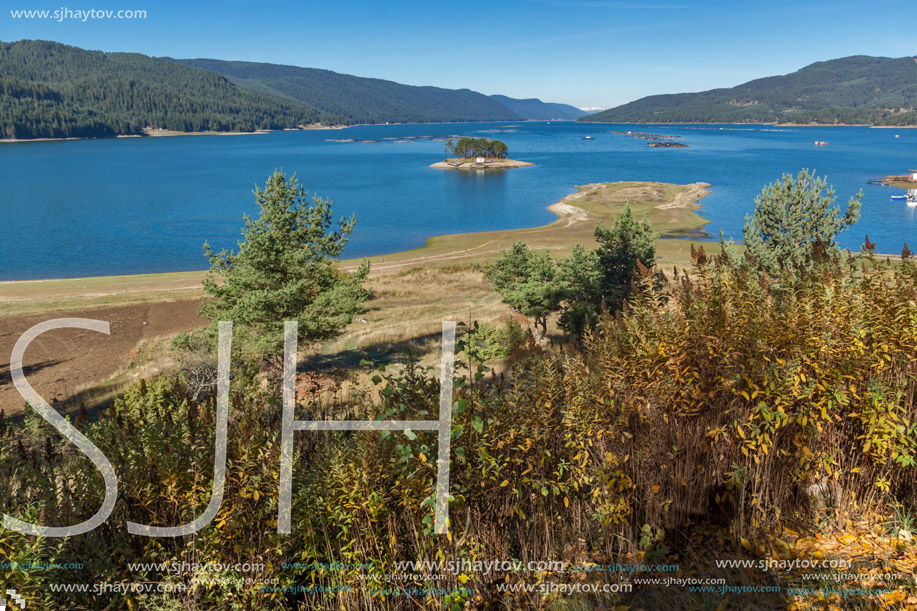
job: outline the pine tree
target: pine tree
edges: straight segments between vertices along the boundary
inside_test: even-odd
[[[818,178],[806,168],[795,177],[785,173],[781,180],[767,186],[755,200],[755,210],[752,216],[747,216],[744,231],[745,244],[757,267],[775,279],[782,278],[782,284],[790,284],[801,275],[811,270],[815,264],[813,244],[818,243],[829,249],[836,249],[834,239],[858,220],[861,204],[862,191],[850,200],[842,216],[840,208],[833,205],[835,200],[834,191],[823,178]]]
[[[502,251],[501,256],[488,265],[479,268],[494,288],[503,298],[503,302],[511,306],[514,311],[534,319],[534,337],[536,344],[540,344],[547,330],[547,318],[559,309],[566,292],[557,272],[557,266],[547,250],[533,251],[523,242],[515,242],[509,251]]]
[[[298,320],[300,342],[312,343],[334,338],[359,313],[368,294],[363,285],[369,270],[369,263],[364,261],[354,273],[341,272],[335,265],[334,258],[341,255],[356,219],[340,219],[338,230],[329,230],[332,222],[331,201],[315,196],[311,198],[295,177],[287,178],[283,172],[274,172],[263,189],[254,189],[261,216],[254,221],[246,215],[238,252],[213,253],[207,243],[203,247],[212,267],[204,282],[204,289],[213,298],[201,304],[201,315],[213,321],[234,321],[234,336],[254,355],[270,357],[282,354],[284,321]]]
[[[622,214],[616,219],[611,228],[600,225],[596,227],[595,234],[599,247],[596,252],[602,276],[601,288],[606,307],[613,312],[619,310],[631,290],[633,282],[639,274],[639,265],[651,269],[655,264],[656,258],[654,241],[657,237],[648,221],[644,218],[639,220],[635,218],[628,203]]]

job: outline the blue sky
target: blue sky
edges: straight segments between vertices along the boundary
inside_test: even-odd
[[[567,103],[582,107],[610,107],[650,94],[701,90],[735,85],[757,77],[790,72],[815,61],[857,54],[901,56],[917,54],[917,33],[895,25],[898,19],[910,23],[916,10],[912,2],[785,1],[595,0],[405,1],[389,0],[267,1],[57,0],[1,0],[0,38],[3,42],[35,37],[104,51],[134,51],[156,56],[262,61],[320,68],[414,84],[459,88]],[[101,9],[147,10],[147,19],[68,21],[12,19],[10,9]]]

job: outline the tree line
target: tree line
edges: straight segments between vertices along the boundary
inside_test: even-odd
[[[481,157],[492,159],[505,159],[508,153],[508,147],[503,141],[483,138],[464,137],[455,142],[452,140],[447,141],[445,148],[446,157],[468,158]]]
[[[579,337],[599,320],[603,311],[614,313],[621,310],[640,277],[652,278],[656,259],[653,241],[657,237],[646,219],[636,219],[628,205],[610,228],[599,224],[593,232],[599,248],[590,250],[578,244],[566,258],[555,259],[547,249],[535,252],[523,242],[515,242],[510,249],[488,264],[478,266],[491,284],[513,310],[533,319],[535,344],[539,344],[546,333],[548,318],[554,313],[559,313],[558,326],[571,337]],[[859,217],[861,193],[851,200],[843,215],[833,205],[836,196],[825,180],[804,169],[798,176],[786,175],[780,181],[768,186],[756,200],[755,214],[748,218],[744,230],[746,253],[756,262],[754,268],[770,275],[776,286],[794,286],[801,274],[810,272],[814,265],[811,245],[816,242],[831,246],[836,236],[855,223]],[[735,252],[735,245],[723,243],[723,251],[728,255]]]

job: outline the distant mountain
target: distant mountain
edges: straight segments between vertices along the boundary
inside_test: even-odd
[[[303,103],[239,87],[220,75],[167,60],[128,53],[103,53],[45,41],[22,41],[14,43],[0,43],[0,138],[108,137],[125,134],[139,134],[146,125],[181,131],[246,131],[284,128],[333,118]]]
[[[640,123],[718,123],[722,122],[852,124],[896,125],[917,124],[917,57],[891,58],[863,56],[854,56],[811,64],[792,74],[757,79],[729,89],[716,89],[704,92],[651,96],[579,119],[586,122]]]
[[[516,99],[501,95],[491,95],[490,98],[499,102],[522,118],[532,120],[575,120],[588,114],[588,113],[570,105],[554,103],[546,103],[537,98],[523,99]]]
[[[482,94],[467,89],[455,90],[432,87],[411,86],[379,79],[359,77],[324,70],[272,64],[204,59],[177,60],[185,65],[215,72],[231,79],[234,84],[250,90],[279,96],[317,108],[328,114],[340,117],[342,123],[429,122],[487,121],[508,121],[521,119],[519,115],[498,102]]]

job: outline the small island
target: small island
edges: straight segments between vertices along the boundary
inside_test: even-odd
[[[904,175],[890,175],[880,179],[867,181],[871,184],[879,184],[881,185],[907,189],[917,189],[917,170],[908,170],[908,173]]]
[[[429,165],[433,168],[472,170],[498,170],[535,165],[528,162],[507,159],[508,147],[503,141],[484,138],[478,138],[464,137],[455,142],[448,140],[445,147],[446,158],[442,161]]]
[[[689,145],[681,143],[669,141],[652,141],[647,143],[647,147],[656,148],[689,148]]]

